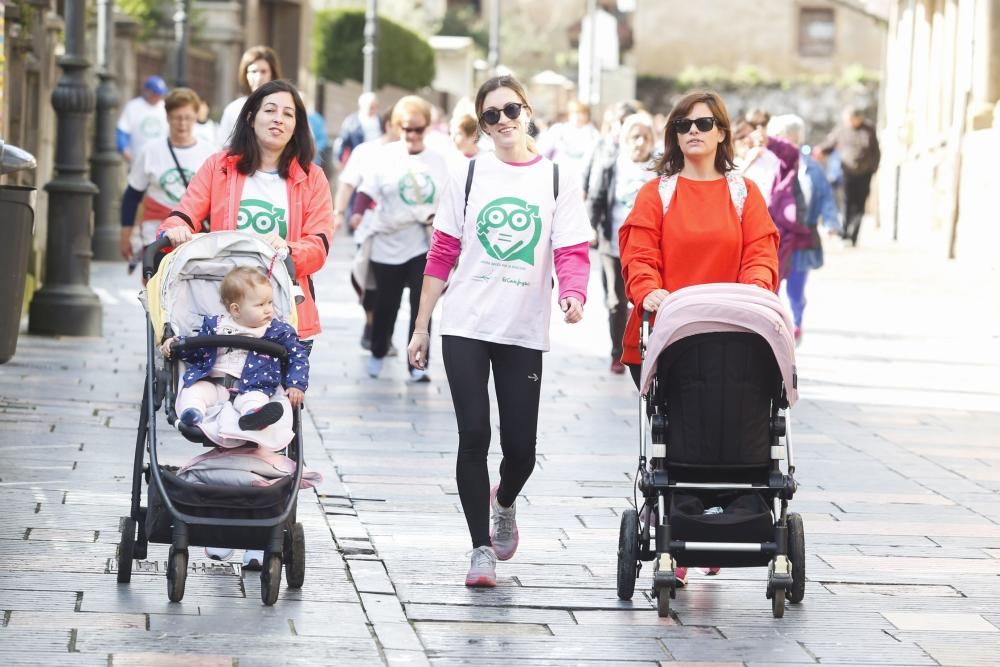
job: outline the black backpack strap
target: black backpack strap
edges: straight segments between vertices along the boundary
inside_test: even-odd
[[[465,192],[463,212],[463,220],[467,211],[468,201],[471,190],[476,161],[473,158],[469,163],[465,188]]]
[[[558,201],[559,187],[559,168],[557,163],[553,163],[553,190],[554,200]]]

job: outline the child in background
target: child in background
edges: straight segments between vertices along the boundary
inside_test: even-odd
[[[279,385],[283,385],[288,402],[295,408],[302,405],[308,384],[309,365],[307,352],[292,326],[273,317],[273,289],[269,278],[257,268],[238,267],[228,272],[221,284],[220,298],[228,313],[220,316],[205,316],[199,335],[238,335],[249,336],[279,343],[288,350],[288,369],[282,377],[280,360],[257,352],[238,349],[199,348],[184,352],[180,358],[190,365],[183,378],[184,386],[179,393],[176,406],[182,423],[190,427],[201,423],[210,409],[231,400],[240,417],[238,424],[241,430],[261,430],[278,421],[284,413],[282,403],[271,400]],[[160,350],[168,359],[171,354],[170,345],[179,337],[173,337],[163,343]]]

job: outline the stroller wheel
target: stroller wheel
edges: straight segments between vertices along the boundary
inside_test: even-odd
[[[803,522],[801,516],[796,513],[789,513],[787,517],[788,529],[789,555],[792,565],[792,586],[784,592],[791,604],[797,604],[803,599],[805,591],[805,546]]]
[[[285,577],[288,588],[293,589],[301,588],[304,582],[305,572],[305,553],[304,530],[301,523],[294,523],[290,531],[286,532],[284,545]]]
[[[280,554],[265,553],[265,562],[260,576],[261,580],[261,595],[262,601],[265,605],[270,606],[274,604],[277,600],[280,588],[281,571],[282,563]]]
[[[782,618],[784,613],[785,599],[785,592],[780,590],[775,590],[771,597],[772,605],[772,613],[774,618]]]
[[[188,549],[177,549],[171,545],[169,552],[167,573],[168,595],[170,602],[180,602],[184,596],[188,564]]]
[[[117,583],[130,583],[133,562],[136,531],[136,521],[130,517],[124,519],[117,557]]]
[[[663,618],[668,618],[670,610],[670,593],[671,591],[665,588],[661,588],[657,595],[657,607],[658,617]]]
[[[637,510],[629,509],[622,514],[620,528],[617,569],[617,596],[623,600],[631,600],[634,592],[635,582],[638,575],[639,541],[639,520]]]

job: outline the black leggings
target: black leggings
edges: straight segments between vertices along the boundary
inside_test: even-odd
[[[388,352],[393,334],[404,288],[409,288],[410,316],[407,344],[412,336],[419,307],[419,302],[426,259],[426,254],[422,254],[400,265],[394,265],[371,262],[377,287],[374,308],[371,337],[371,354],[377,358],[384,358]],[[414,368],[408,364],[409,369]]]
[[[456,414],[459,436],[456,476],[459,494],[470,532],[473,548],[490,544],[489,530],[490,508],[489,502],[490,484],[487,458],[491,437],[490,412],[488,382],[492,364],[500,423],[500,439],[503,456],[500,468],[500,483],[497,500],[503,507],[512,505],[531,474],[535,464],[535,452],[542,369],[542,351],[454,336],[442,336],[442,353]]]

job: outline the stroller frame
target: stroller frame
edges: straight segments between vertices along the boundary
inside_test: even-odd
[[[159,463],[156,412],[166,401],[167,422],[173,426],[178,422],[174,409],[175,389],[178,384],[178,354],[185,350],[206,347],[232,347],[260,352],[280,359],[284,370],[288,362],[286,348],[274,342],[241,336],[192,336],[171,345],[173,353],[166,368],[157,369],[154,352],[156,345],[153,323],[147,311],[146,318],[147,365],[134,455],[130,514],[122,520],[122,533],[117,556],[117,582],[130,583],[133,559],[145,560],[149,541],[170,544],[167,566],[168,598],[178,603],[184,596],[192,532],[205,543],[205,529],[248,529],[267,533],[267,537],[260,539],[236,538],[236,543],[204,545],[265,549],[261,573],[261,597],[264,605],[273,605],[278,597],[283,560],[285,567],[286,582],[289,588],[300,588],[304,581],[305,557],[304,529],[295,519],[297,500],[305,463],[301,438],[301,411],[293,407],[293,438],[287,449],[289,458],[296,462],[296,469],[283,508],[277,516],[265,518],[236,518],[212,516],[198,516],[179,510],[164,483],[164,471]],[[172,521],[170,541],[150,540],[146,528],[150,508],[142,506],[142,477],[151,491],[153,486]],[[144,254],[143,275],[147,281],[155,274],[163,250],[170,247],[169,239],[163,238],[147,247]],[[187,440],[205,444],[205,439],[199,429],[178,425],[178,429]],[[164,338],[174,335],[168,324]],[[143,464],[148,451],[149,463]]]
[[[771,600],[773,617],[783,617],[785,602],[799,603],[804,595],[805,573],[805,545],[801,516],[786,510],[797,488],[787,394],[783,386],[779,400],[772,401],[769,432],[771,457],[767,483],[738,483],[688,482],[672,479],[668,471],[667,446],[667,417],[662,407],[650,401],[658,393],[658,379],[654,376],[650,390],[639,397],[639,461],[635,484],[643,499],[641,508],[636,498],[635,508],[623,512],[619,536],[617,590],[620,599],[630,600],[643,561],[654,561],[651,595],[657,602],[659,617],[669,617],[670,599],[675,597],[678,581],[676,574],[677,558],[689,552],[709,552],[744,555],[747,561],[733,566],[768,566],[766,597]],[[774,527],[773,538],[763,542],[683,541],[672,538],[668,509],[673,492],[681,489],[707,492],[734,491],[756,492],[769,497]],[[649,329],[649,313],[643,312],[639,352],[645,360]],[[786,460],[787,472],[781,470],[780,460]]]

